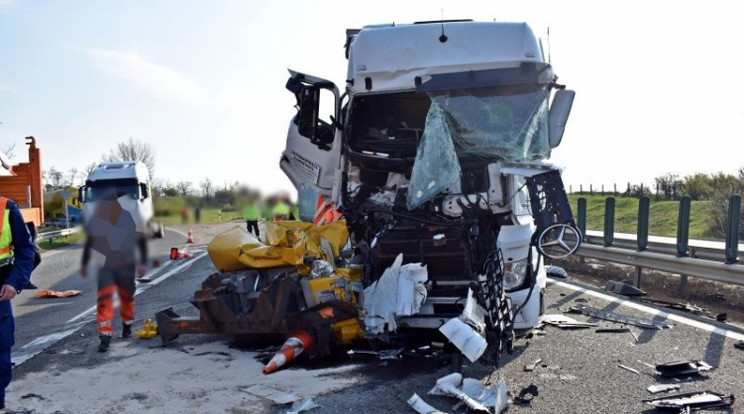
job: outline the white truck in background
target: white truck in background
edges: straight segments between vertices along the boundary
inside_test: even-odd
[[[558,168],[546,161],[561,141],[575,94],[559,84],[540,42],[527,24],[467,20],[375,25],[347,31],[348,74],[343,95],[332,81],[290,70],[287,87],[297,98],[297,115],[291,120],[280,167],[298,190],[311,189],[337,205],[346,220],[355,252],[351,263],[364,265],[364,287],[374,283],[402,252],[405,263],[420,262],[428,267],[427,297],[417,314],[401,318],[397,327],[435,329],[461,313],[469,289],[473,289],[478,302],[487,313],[485,338],[496,354],[510,348],[514,331],[534,328],[543,309],[542,296],[547,281],[543,257],[560,258],[576,252],[582,239],[576,228]],[[325,106],[332,113],[326,119],[319,115]]]
[[[150,175],[144,163],[126,161],[124,162],[103,162],[90,172],[84,185],[79,188],[79,199],[83,206],[83,217],[85,222],[92,216],[98,202],[110,191],[115,191],[115,195],[121,206],[131,214],[138,226],[138,231],[142,231],[151,237],[164,238],[164,224],[155,220],[152,196]]]

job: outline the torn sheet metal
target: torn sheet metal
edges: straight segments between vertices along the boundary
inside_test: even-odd
[[[641,401],[653,406],[657,409],[662,410],[674,411],[687,410],[682,412],[688,412],[693,409],[696,410],[731,406],[736,398],[731,394],[726,395],[710,391],[700,391],[656,398],[643,400]]]
[[[598,325],[594,323],[582,322],[567,316],[559,314],[545,314],[540,317],[540,322],[546,324],[554,326],[565,329],[576,329],[594,327]]]
[[[487,311],[477,303],[473,295],[472,289],[469,289],[464,310],[460,317],[451,319],[439,328],[440,332],[451,342],[472,362],[474,362],[481,357],[487,348],[488,344],[484,336],[486,325],[485,319]]]
[[[655,368],[662,376],[669,377],[675,377],[699,374],[706,371],[710,371],[714,367],[701,360],[680,360],[656,365]]]
[[[402,266],[403,255],[399,254],[391,266],[385,270],[380,278],[364,290],[363,308],[365,313],[364,324],[367,333],[378,334],[388,331],[394,332],[397,328],[396,317],[409,316],[418,313],[421,305],[427,297],[427,291],[424,284],[428,279],[426,267],[418,263],[410,263]]]
[[[407,401],[408,405],[412,407],[414,410],[420,414],[447,414],[435,408],[427,403],[415,392]]]
[[[569,311],[575,313],[579,313],[596,318],[639,327],[649,329],[656,329],[658,330],[671,328],[673,325],[658,321],[655,321],[643,318],[635,317],[602,310],[584,305],[574,305],[569,308]]]
[[[652,385],[648,387],[647,388],[648,392],[652,394],[656,394],[659,393],[672,391],[681,389],[679,384],[659,384],[657,385]]]
[[[678,302],[669,301],[647,298],[641,300],[655,305],[686,312],[697,315],[703,315],[709,312],[705,309],[693,304]]]
[[[430,395],[443,395],[452,396],[457,398],[471,409],[481,411],[498,414],[502,412],[508,405],[508,399],[505,381],[501,380],[497,383],[488,387],[483,385],[478,379],[468,378],[463,379],[462,375],[458,373],[453,373],[438,379],[435,386],[429,392]]]

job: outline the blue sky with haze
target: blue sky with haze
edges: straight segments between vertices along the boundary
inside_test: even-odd
[[[297,1],[55,1],[0,0],[0,146],[16,143],[14,162],[24,161],[23,137],[34,134],[43,152],[43,168],[82,169],[128,137],[151,143],[157,155],[156,179],[198,183],[208,177],[218,185],[238,181],[265,193],[293,189],[278,165],[295,99],[284,88],[288,67],[343,84],[346,72],[343,50],[345,30],[369,24],[440,19],[470,18],[476,20],[527,21],[547,47],[546,28],[550,27],[550,53],[559,81],[578,92],[563,144],[554,150],[552,160],[563,167],[566,185],[624,186],[627,181],[652,183],[654,177],[667,173],[734,173],[744,165],[740,136],[744,122],[744,85],[739,81],[742,59],[739,44],[744,37],[744,1],[624,1],[620,2],[568,1]]]

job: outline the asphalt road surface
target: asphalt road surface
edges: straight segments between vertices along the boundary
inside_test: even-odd
[[[235,349],[230,338],[222,335],[194,335],[180,338],[163,348],[157,340],[136,339],[126,344],[126,353],[100,354],[95,351],[98,340],[94,324],[95,282],[79,276],[80,248],[74,247],[45,254],[32,279],[40,288],[82,290],[80,295],[62,299],[34,299],[30,290],[13,302],[17,318],[17,341],[12,354],[15,362],[14,383],[23,384],[24,390],[11,388],[9,399],[20,413],[177,412],[248,414],[253,413],[286,413],[291,405],[254,387],[276,390],[299,397],[311,397],[319,406],[307,412],[316,414],[361,413],[414,413],[405,401],[415,393],[442,412],[466,412],[453,397],[427,395],[437,379],[454,371],[453,360],[447,355],[426,351],[404,353],[401,358],[383,361],[372,355],[350,355],[342,348],[328,358],[300,359],[274,374],[264,375],[259,370],[272,350]],[[551,281],[546,292],[546,314],[561,314],[572,305],[582,304],[608,311],[674,324],[673,329],[655,330],[630,327],[631,332],[599,333],[596,328],[567,330],[547,325],[543,333],[517,339],[514,353],[505,357],[498,368],[480,363],[463,363],[462,375],[488,383],[503,379],[513,394],[534,383],[540,392],[528,405],[511,405],[509,413],[623,413],[656,412],[640,400],[654,397],[645,388],[658,383],[679,383],[681,392],[708,390],[740,397],[744,394],[744,352],[733,345],[744,338],[741,328],[666,310],[662,311],[573,284],[570,279]],[[92,373],[115,366],[122,379],[120,386],[140,389],[124,380],[135,375],[128,372],[127,358],[151,358],[151,363],[182,355],[182,370],[195,379],[219,384],[222,376],[236,376],[229,385],[191,395],[193,405],[180,406],[186,384],[172,375],[150,379],[150,396],[144,390],[130,395],[135,401],[116,409],[103,408],[94,401],[80,401],[79,405],[31,401],[35,398],[19,399],[18,393],[36,393],[33,383],[45,391],[45,371],[61,375],[81,367]],[[163,265],[151,271],[152,283],[139,286],[136,302],[137,327],[157,312],[171,306],[180,313],[189,313],[192,293],[214,269],[204,251],[204,245],[220,232],[242,223],[236,222],[219,225],[194,227],[195,244],[185,245],[185,228],[169,229],[165,239],[151,242],[151,255]],[[653,365],[683,359],[702,360],[713,366],[712,371],[677,382],[659,377]],[[226,357],[228,362],[217,359],[208,368],[187,366],[194,360],[187,351],[209,346],[209,353]],[[166,258],[170,247],[185,247],[202,252],[196,259],[171,261]],[[580,315],[568,315],[580,321],[597,322],[599,328],[616,328],[621,325]],[[93,386],[89,392],[102,398],[112,390]],[[533,372],[525,372],[524,365],[542,359]],[[744,412],[741,401],[725,412]],[[124,349],[120,339],[114,339],[114,349]],[[250,399],[242,390],[254,386]]]

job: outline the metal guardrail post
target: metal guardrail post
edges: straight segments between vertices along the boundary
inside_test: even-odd
[[[676,244],[677,254],[678,257],[683,257],[689,255],[689,226],[691,206],[691,198],[688,196],[684,196],[680,199],[677,232],[677,240]]]
[[[587,201],[585,197],[580,197],[577,201],[577,223],[578,229],[581,235],[582,241],[586,241],[586,221],[587,205]]]
[[[612,246],[614,239],[614,228],[615,206],[615,197],[607,197],[605,200],[604,225],[604,246],[607,247]]]
[[[739,221],[741,209],[741,196],[738,194],[734,194],[729,199],[728,213],[725,244],[725,264],[731,264],[735,263],[739,260],[738,257],[739,229]]]
[[[650,200],[648,196],[642,196],[639,200],[638,218],[637,225],[637,244],[639,252],[647,250],[648,246]]]

